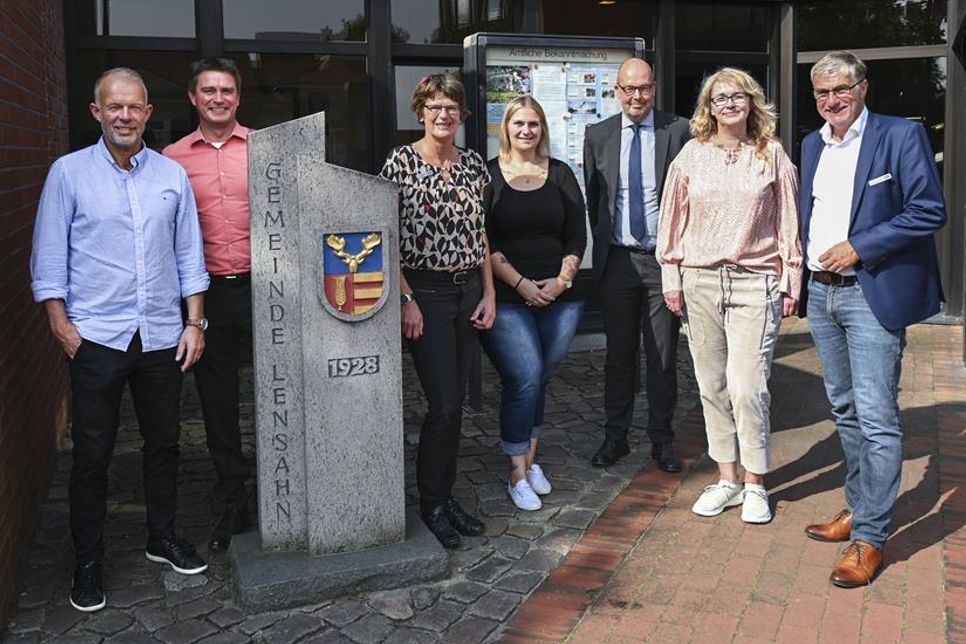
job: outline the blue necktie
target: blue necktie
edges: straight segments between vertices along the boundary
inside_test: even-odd
[[[641,143],[639,133],[644,124],[632,124],[633,136],[630,151],[628,174],[629,184],[629,218],[630,232],[639,244],[643,244],[646,233],[646,223],[645,219],[642,172],[642,162]]]

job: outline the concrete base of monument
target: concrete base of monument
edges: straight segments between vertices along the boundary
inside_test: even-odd
[[[238,535],[232,539],[229,555],[232,570],[235,598],[245,607],[262,610],[283,608],[308,604],[343,595],[396,588],[443,577],[448,574],[448,554],[414,511],[407,511],[406,540],[401,543],[356,552],[317,556],[311,556],[303,552],[264,552],[260,550],[257,532]]]

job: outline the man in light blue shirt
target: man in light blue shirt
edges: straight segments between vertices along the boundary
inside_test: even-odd
[[[119,406],[125,384],[129,382],[143,440],[143,474],[149,538],[145,556],[187,575],[203,572],[208,566],[191,545],[174,533],[179,429],[179,402],[183,372],[198,360],[204,350],[204,295],[209,283],[194,199],[186,174],[178,164],[145,147],[141,137],[152,110],[142,78],[131,69],[117,68],[105,72],[96,83],[91,111],[104,133],[96,144],[60,158],[51,167],[40,202],[34,232],[31,266],[34,299],[44,303],[52,331],[68,357],[71,378],[73,459],[69,488],[72,538],[76,562],[70,604],[87,613],[104,607],[106,600],[102,589],[103,527],[106,514],[107,474],[118,426]],[[182,321],[181,301],[185,301],[188,313],[187,327]]]

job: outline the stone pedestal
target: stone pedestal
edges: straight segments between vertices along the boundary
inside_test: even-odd
[[[251,224],[253,324],[255,364],[255,407],[258,469],[259,533],[233,539],[231,554],[237,596],[248,606],[278,608],[340,594],[412,583],[446,573],[447,556],[419,519],[405,514],[402,414],[397,188],[388,181],[324,163],[324,117],[321,113],[251,133],[248,138]]]

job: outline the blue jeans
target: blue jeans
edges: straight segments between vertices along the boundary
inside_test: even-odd
[[[861,539],[881,549],[887,538],[900,479],[902,460],[902,436],[897,399],[902,354],[905,344],[905,330],[890,331],[882,327],[869,308],[860,286],[837,287],[810,282],[807,312],[810,329],[822,363],[826,390],[846,459],[847,470],[845,490],[846,500],[853,514],[852,540]]]
[[[498,303],[496,320],[493,327],[480,335],[483,347],[500,376],[502,386],[500,416],[502,450],[509,455],[525,454],[529,451],[531,438],[538,438],[542,432],[546,387],[551,375],[565,356],[578,325],[584,306],[583,301],[555,302],[545,307],[529,307],[522,304]]]

